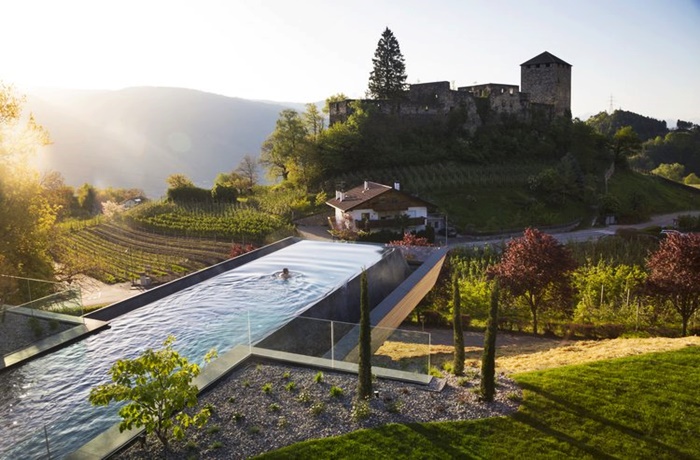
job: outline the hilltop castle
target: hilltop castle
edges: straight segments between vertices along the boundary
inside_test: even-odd
[[[498,118],[491,115],[506,114],[522,120],[528,120],[535,111],[543,112],[550,117],[559,116],[571,117],[571,65],[548,52],[543,53],[521,64],[521,89],[516,85],[491,83],[479,85],[460,87],[456,90],[451,89],[448,81],[414,84],[410,85],[403,98],[394,100],[362,100],[373,105],[381,113],[417,122],[430,122],[441,118],[445,119],[454,109],[460,109],[464,112],[466,128],[473,130],[482,125]],[[352,112],[351,99],[330,104],[330,124],[345,121]]]

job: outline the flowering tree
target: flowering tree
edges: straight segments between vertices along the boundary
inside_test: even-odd
[[[648,291],[657,298],[671,303],[682,319],[682,332],[683,336],[687,335],[688,320],[700,308],[700,233],[690,233],[688,234],[670,234],[661,242],[657,251],[652,254],[647,261],[647,268],[649,272],[647,283]]]
[[[576,263],[568,250],[553,237],[536,229],[527,228],[522,237],[516,238],[509,241],[500,263],[489,268],[488,272],[490,276],[498,279],[500,286],[510,292],[513,296],[523,298],[527,303],[531,311],[533,322],[533,332],[537,335],[538,327],[538,313],[546,306],[553,306],[556,301],[562,309],[569,298],[569,275],[576,267]]]

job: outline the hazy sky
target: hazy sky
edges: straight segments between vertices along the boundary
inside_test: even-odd
[[[661,119],[684,119],[700,123],[700,0],[515,0],[511,1],[367,0],[338,2],[327,0],[230,0],[226,1],[84,0],[3,0],[0,10],[3,18],[1,30],[0,79],[26,92],[34,87],[117,89],[132,86],[168,86],[192,88],[242,98],[294,102],[316,102],[341,91],[353,98],[364,96],[374,51],[383,29],[388,26],[396,36],[406,60],[408,82],[451,81],[459,87],[476,83],[520,83],[520,64],[546,50],[572,64],[572,113],[582,119],[611,107],[620,108]]]

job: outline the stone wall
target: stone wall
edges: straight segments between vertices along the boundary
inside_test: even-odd
[[[559,63],[550,63],[548,64],[541,64],[525,65],[521,67],[521,77],[522,91],[530,95],[530,101],[534,103],[545,104],[553,106],[555,114],[560,115],[565,115],[571,111],[571,66]]]

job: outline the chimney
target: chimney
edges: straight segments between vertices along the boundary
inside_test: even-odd
[[[365,180],[364,183],[364,191],[369,190],[369,184],[367,180]]]
[[[394,181],[394,189],[398,191],[400,191],[400,185],[399,181]]]

